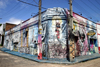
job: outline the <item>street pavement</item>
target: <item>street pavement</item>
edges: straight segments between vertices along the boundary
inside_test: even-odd
[[[100,58],[87,61],[83,62],[70,65],[66,64],[55,64],[45,63],[41,63],[30,60],[20,57],[9,54],[4,52],[0,51],[0,67],[100,67],[100,63],[99,65],[100,61]]]

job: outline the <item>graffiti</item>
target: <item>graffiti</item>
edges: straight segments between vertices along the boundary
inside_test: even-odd
[[[89,43],[89,54],[98,53],[98,49],[97,40],[97,35],[96,30],[89,28],[87,28],[88,41]],[[90,34],[89,36],[88,34],[89,32]],[[95,34],[94,35],[94,33],[95,33]]]
[[[13,49],[14,51],[18,51],[18,48],[20,44],[20,31],[13,33],[12,36],[12,43]]]
[[[80,47],[80,51],[81,51],[80,55],[86,55],[86,53],[87,45],[85,44],[86,36],[85,30],[84,26],[81,26],[80,24],[79,35],[79,42],[78,40]]]
[[[38,33],[38,15],[35,17],[29,19],[25,21],[21,24],[15,27],[10,30],[5,32],[4,43],[4,47],[6,47],[8,49],[20,52],[21,53],[26,53],[34,55],[39,55],[39,53],[41,53],[43,57],[52,58],[58,58],[60,59],[65,58],[69,56],[73,58],[72,59],[76,57],[91,54],[98,53],[98,49],[97,36],[97,34],[99,38],[98,41],[100,39],[99,35],[96,32],[96,24],[92,23],[94,22],[89,21],[86,19],[74,13],[73,14],[74,21],[73,22],[73,28],[71,32],[70,28],[71,29],[68,25],[67,19],[68,20],[70,19],[66,17],[69,13],[68,14],[65,12],[66,10],[59,8],[54,8],[54,9],[48,10],[42,14],[42,19],[43,17],[41,24],[42,28],[41,32],[42,32],[40,36]],[[98,31],[100,32],[99,28]],[[99,45],[100,47],[100,42]],[[51,11],[53,10],[53,12]],[[69,54],[70,52],[70,56]]]
[[[0,45],[2,41],[2,37],[0,33]]]
[[[19,47],[18,50],[18,52],[23,53],[31,54],[30,53],[30,48],[28,47]]]
[[[66,58],[67,55],[66,50],[66,30],[67,32],[66,28],[67,24],[66,26],[66,21],[62,20],[51,20],[53,21],[47,24],[49,25],[48,28],[49,26],[48,31],[49,32],[48,39],[49,53],[49,57],[52,58]],[[61,19],[59,16],[57,17]],[[54,16],[53,18],[55,18]]]
[[[30,54],[35,55],[37,55],[37,49],[38,51],[37,47],[38,41],[37,43],[38,39],[38,26],[36,25],[37,26],[33,26],[29,27],[29,41],[28,39],[29,43],[28,41],[30,49]]]
[[[77,56],[86,55],[88,51],[88,45],[87,38],[86,29],[85,25],[82,25],[78,23],[80,22],[76,23],[74,21],[73,26],[73,30],[75,41],[74,39],[75,43],[75,56]],[[79,20],[78,19],[78,21],[79,21]]]
[[[66,48],[63,49],[61,45],[62,44],[56,45],[55,44],[50,47],[49,48],[50,52],[51,50],[50,54],[50,58],[66,58],[67,54],[66,53]]]
[[[47,48],[48,50],[48,47],[47,40],[48,42],[47,38],[48,34],[47,33],[47,24],[48,23],[44,22],[42,24],[42,55],[43,57],[47,57],[48,52]]]
[[[27,34],[26,29],[23,29],[23,46],[26,46],[27,42]]]

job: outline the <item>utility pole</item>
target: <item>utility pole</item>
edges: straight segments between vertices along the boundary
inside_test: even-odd
[[[72,34],[73,30],[72,31],[73,27],[73,15],[72,4],[72,0],[69,0],[70,10],[69,23],[69,28],[70,26],[69,32],[70,30],[69,37],[70,35],[69,40],[69,61],[73,62],[75,58],[75,43],[73,33]]]
[[[70,8],[70,24],[72,30],[73,28],[73,11],[72,4],[72,0],[69,0]]]
[[[39,28],[41,25],[41,0],[39,0]]]
[[[41,0],[39,0],[39,15],[38,28],[38,59],[40,59],[41,61],[42,57],[42,32],[41,19]]]

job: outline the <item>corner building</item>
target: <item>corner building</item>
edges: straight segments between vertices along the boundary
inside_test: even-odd
[[[4,47],[11,50],[20,52],[21,53],[25,53],[29,54],[36,55],[38,56],[41,51],[43,59],[43,58],[54,59],[66,59],[66,61],[69,57],[73,57],[73,58],[85,55],[89,55],[91,56],[92,54],[99,53],[100,49],[99,47],[100,45],[98,44],[100,39],[100,30],[97,34],[97,29],[99,30],[100,25],[93,22],[73,12],[73,31],[71,32],[68,30],[70,29],[69,24],[69,11],[65,8],[50,8],[43,12],[42,11],[42,16],[41,14],[42,19],[41,24],[42,28],[42,32],[41,37],[39,37],[38,32],[38,15],[35,15],[35,16],[24,21],[18,25],[11,29],[5,32],[4,45]],[[39,39],[43,40],[42,41],[42,45],[40,47],[39,43]],[[72,43],[74,46],[69,47]],[[73,39],[71,42],[71,38]],[[71,37],[72,36],[74,37]]]

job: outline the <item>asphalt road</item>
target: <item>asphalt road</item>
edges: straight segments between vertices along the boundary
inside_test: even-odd
[[[0,51],[0,67],[100,67],[100,58],[92,60],[91,60],[84,62],[79,63],[71,65],[63,64],[54,64],[44,63],[40,63],[33,61],[23,58],[12,55],[8,54],[4,52]]]

